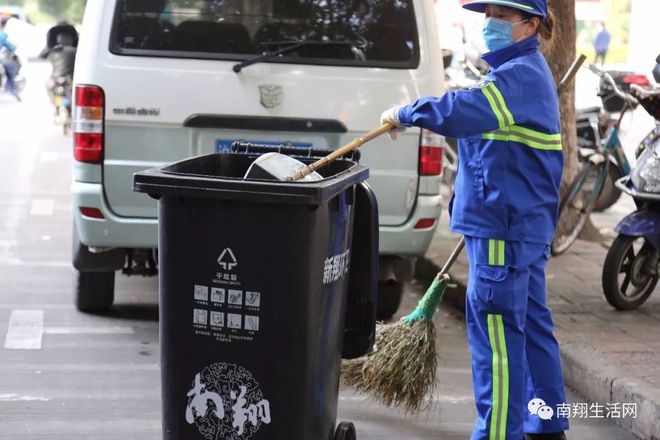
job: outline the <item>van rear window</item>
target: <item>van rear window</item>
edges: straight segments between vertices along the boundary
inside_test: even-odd
[[[419,62],[419,42],[412,0],[118,0],[110,47],[114,54],[182,58],[220,59],[241,61],[268,52],[279,50],[299,41],[326,42],[322,44],[305,44],[268,62],[403,68],[416,68]]]

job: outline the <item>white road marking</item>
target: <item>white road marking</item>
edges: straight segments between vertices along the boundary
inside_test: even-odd
[[[15,394],[0,394],[0,401],[12,402],[15,401],[47,401],[51,400],[50,398],[31,396],[23,396]]]
[[[44,314],[44,310],[13,310],[11,314],[7,333],[4,346],[7,349],[14,349],[37,350],[42,348],[43,322]]]
[[[54,206],[54,199],[33,199],[31,207],[30,214],[36,216],[47,216],[53,214]]]
[[[59,335],[88,334],[133,334],[135,333],[132,327],[121,327],[118,326],[114,327],[44,327],[44,334]]]

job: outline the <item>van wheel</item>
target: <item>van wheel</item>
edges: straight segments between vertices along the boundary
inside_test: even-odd
[[[391,318],[397,311],[400,305],[404,287],[404,282],[392,282],[378,281],[378,288],[377,311],[377,320],[386,320]]]
[[[77,278],[75,296],[75,303],[78,310],[84,312],[97,313],[106,311],[113,305],[114,297],[115,271],[110,272],[77,272]]]

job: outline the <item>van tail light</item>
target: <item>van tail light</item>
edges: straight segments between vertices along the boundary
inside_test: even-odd
[[[104,112],[105,100],[103,90],[95,86],[76,86],[75,91],[75,105],[73,113],[74,131],[74,158],[80,162],[95,163],[101,163],[103,158],[104,136]]]
[[[642,75],[628,75],[623,78],[624,83],[629,84],[635,84],[641,86],[647,86],[651,85],[649,80],[646,76]]]
[[[419,174],[422,176],[439,176],[442,172],[443,148],[446,139],[442,136],[425,129],[423,129],[421,135],[420,142],[419,165]]]

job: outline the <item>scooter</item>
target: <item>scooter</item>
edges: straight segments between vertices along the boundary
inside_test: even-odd
[[[656,127],[642,142],[641,148],[637,150],[638,160],[630,175],[617,181],[616,185],[623,192],[633,197],[637,210],[623,219],[615,229],[618,234],[608,252],[604,263],[602,277],[602,288],[608,303],[618,310],[634,310],[643,304],[651,295],[659,280],[660,246],[660,89],[646,89],[633,85],[630,92],[638,101],[656,120]]]
[[[594,152],[599,150],[603,139],[607,138],[610,130],[625,106],[624,99],[605,78],[601,76],[597,94],[601,100],[601,106],[578,110],[576,116],[576,122],[578,141],[578,149],[580,164],[586,163]],[[616,181],[629,174],[630,169],[627,163],[620,163],[614,154],[610,158],[611,163],[603,189],[594,206],[594,211],[603,211],[614,205],[620,198],[621,192],[615,185]],[[606,72],[613,79],[618,91],[629,94],[632,85],[648,87],[650,82],[646,75],[630,71],[617,71],[611,70]]]
[[[54,78],[53,95],[53,103],[56,109],[55,123],[62,126],[64,135],[66,136],[71,128],[72,120],[72,78],[68,76]]]
[[[6,74],[5,70],[4,63],[10,61],[16,63],[18,66],[17,73],[14,82],[17,90],[19,94],[24,90],[26,83],[25,77],[20,74],[21,66],[22,65],[18,56],[14,53],[10,53],[3,49],[0,52],[0,90],[5,90],[6,82]]]

